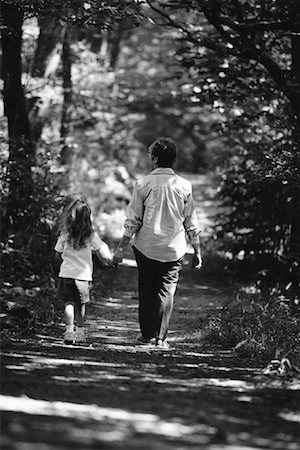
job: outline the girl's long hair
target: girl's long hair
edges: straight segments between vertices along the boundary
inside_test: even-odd
[[[67,239],[68,243],[78,250],[86,246],[87,240],[92,236],[93,230],[91,220],[91,210],[88,204],[83,199],[79,198],[74,200],[66,207],[61,216],[59,221],[58,228],[59,234],[63,234],[67,235]]]

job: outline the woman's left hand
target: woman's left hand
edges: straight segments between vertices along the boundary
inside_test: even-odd
[[[201,269],[202,267],[202,259],[201,255],[200,255],[196,253],[193,255],[192,262],[192,268],[196,269],[197,270]]]

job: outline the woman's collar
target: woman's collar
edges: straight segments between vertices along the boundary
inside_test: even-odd
[[[169,167],[159,167],[152,170],[151,174],[159,174],[164,173],[169,174],[173,174],[175,173],[173,169]]]

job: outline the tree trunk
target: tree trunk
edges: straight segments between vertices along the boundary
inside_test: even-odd
[[[116,28],[111,31],[109,37],[109,46],[110,66],[113,70],[115,69],[120,50],[121,42],[123,37],[124,31],[124,21],[121,21]]]
[[[119,22],[117,26],[113,28],[110,32],[108,41],[109,45],[109,64],[112,70],[115,70],[117,62],[120,52],[122,43],[124,40],[129,38],[132,32],[133,20],[125,18]]]
[[[296,132],[299,139],[300,127],[300,4],[299,0],[289,0],[289,10],[290,18],[295,24],[291,30],[291,45],[292,67],[292,71],[293,81],[295,86],[294,93],[295,91],[292,101],[293,113],[295,117],[296,121]]]
[[[296,149],[295,153],[296,167],[300,173],[300,43],[299,26],[292,30],[291,45],[292,69],[293,85],[295,86],[291,101],[293,117],[295,122],[293,133],[294,143]],[[292,219],[291,234],[290,249],[291,253],[295,255],[297,259],[300,258],[300,185],[295,190],[295,200],[294,213]],[[300,2],[292,0],[290,4],[290,16],[294,18],[299,18],[294,23],[300,23]]]
[[[72,80],[71,75],[72,59],[72,55],[70,41],[70,32],[69,25],[66,26],[63,44],[62,58],[63,70],[63,102],[60,133],[62,149],[61,150],[60,161],[62,165],[71,165],[73,149],[70,141],[72,128],[71,118],[72,112]]]
[[[44,16],[40,16],[38,20],[38,24],[40,29],[31,72],[32,76],[39,77],[43,77],[46,72],[52,73],[56,69],[56,65],[53,69],[48,68],[50,58],[52,55],[59,42],[60,44],[62,37],[63,27],[58,18],[54,17]]]
[[[6,217],[4,235],[10,232],[17,232],[24,229],[28,224],[31,216],[30,209],[33,187],[31,170],[33,155],[33,148],[30,137],[30,128],[26,106],[23,87],[21,82],[22,68],[21,56],[23,13],[15,6],[1,2],[2,22],[2,49],[3,55],[2,76],[4,83],[3,97],[4,103],[4,110],[8,123],[9,149],[9,156],[7,174],[7,181],[9,189],[6,208]]]

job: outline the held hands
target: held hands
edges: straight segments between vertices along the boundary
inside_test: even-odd
[[[200,270],[202,267],[202,258],[200,254],[196,253],[194,253],[192,260],[192,268],[198,270]]]
[[[124,254],[127,247],[130,241],[131,237],[124,235],[123,235],[114,254],[113,261],[113,265],[116,266],[121,263],[124,257]]]
[[[113,258],[109,248],[107,244],[105,243],[103,243],[101,247],[95,252],[99,260],[106,266],[110,267],[113,263]]]
[[[117,265],[121,263],[124,257],[124,249],[122,247],[118,247],[115,252],[114,256],[113,257],[113,265]]]

